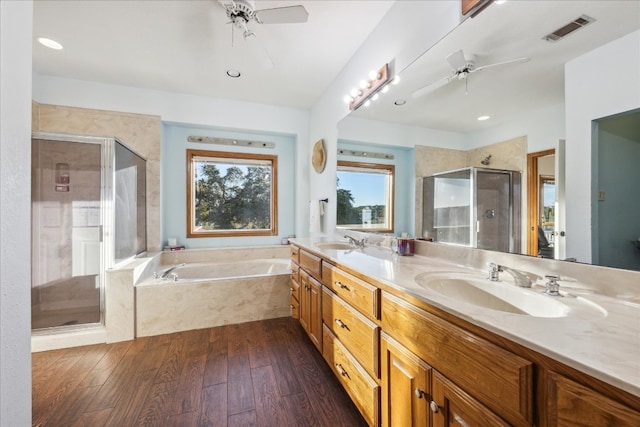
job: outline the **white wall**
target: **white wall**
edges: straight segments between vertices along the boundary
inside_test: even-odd
[[[345,94],[372,69],[377,69],[385,63],[394,62],[393,73],[398,74],[415,59],[439,40],[461,22],[460,2],[448,1],[398,1],[391,8],[358,51],[333,82],[319,101],[311,110],[309,132],[311,144],[320,138],[324,140],[327,153],[327,166],[322,174],[317,174],[314,169],[309,172],[310,199],[329,197],[329,204],[324,221],[322,234],[332,233],[336,223],[336,196],[335,179],[336,175],[337,123],[348,114],[348,109],[343,100]],[[310,158],[307,154],[303,164],[307,169],[310,162]]]
[[[565,112],[564,103],[554,106],[526,112],[504,123],[496,125],[486,129],[466,134],[465,138],[466,150],[474,149],[501,141],[505,141],[521,136],[527,136],[527,152],[531,153],[555,148],[558,140],[565,138]]]
[[[400,124],[360,118],[349,116],[339,122],[339,136],[341,140],[353,140],[363,142],[378,144],[412,148],[418,145],[462,150],[466,150],[465,135],[460,133],[437,130],[414,126],[408,126]]]
[[[164,122],[180,123],[202,126],[211,126],[221,129],[244,131],[253,131],[269,134],[291,135],[296,141],[296,161],[298,165],[307,165],[310,149],[308,134],[309,112],[302,110],[229,100],[209,98],[198,96],[112,85],[41,75],[33,75],[34,99],[39,102],[49,104],[155,115],[160,116]],[[301,167],[296,170],[296,206],[301,206],[301,200],[306,199],[309,171]],[[296,235],[304,235],[307,229],[308,219],[299,207],[295,213]]]
[[[33,1],[0,1],[0,50],[1,54],[0,83],[0,234],[2,244],[0,252],[0,426],[27,426],[31,425],[30,287],[30,192],[31,111],[32,23]]]
[[[592,194],[591,184],[592,130],[592,120],[634,109],[640,108],[640,38],[639,30],[572,60],[565,65],[566,142],[566,196],[567,214],[566,219],[567,245],[567,257],[576,257],[579,262],[591,262],[592,247],[591,240]]]

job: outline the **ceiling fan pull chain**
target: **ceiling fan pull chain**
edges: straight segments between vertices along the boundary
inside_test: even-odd
[[[468,95],[468,75],[466,79],[465,77],[465,95]]]

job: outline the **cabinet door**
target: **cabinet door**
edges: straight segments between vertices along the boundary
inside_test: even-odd
[[[408,426],[415,427],[429,427],[429,403],[431,399],[431,367],[425,363],[383,332],[381,343],[382,387],[382,398],[381,402],[382,422],[382,427]]]
[[[300,323],[304,329],[308,334],[309,332],[310,317],[311,305],[309,288],[309,275],[304,271],[300,269],[299,275],[300,273],[299,303],[299,307]]]
[[[308,333],[315,346],[322,352],[322,308],[321,301],[322,285],[312,277],[309,277],[309,288],[308,292],[309,296],[309,326]]]
[[[590,426],[597,427],[602,426],[631,427],[640,425],[640,413],[610,399],[591,389],[555,373],[548,373],[547,408],[546,413],[548,426]]]
[[[432,374],[433,378],[432,383],[433,399],[430,404],[433,426],[438,427],[452,426],[463,427],[473,426],[476,427],[489,427],[508,426],[510,425],[492,412],[439,373],[433,370]]]

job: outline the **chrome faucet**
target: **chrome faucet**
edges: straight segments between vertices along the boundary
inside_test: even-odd
[[[549,280],[545,283],[546,289],[543,293],[550,296],[562,296],[559,291],[560,285],[558,284],[558,280],[560,280],[560,277],[556,275],[545,275],[545,278]]]
[[[352,244],[357,247],[364,248],[365,246],[366,240],[367,242],[366,238],[362,238],[361,240],[358,240],[348,235],[344,235],[344,238],[347,238],[351,244]]]
[[[489,271],[489,275],[488,279],[491,281],[499,281],[499,272],[506,272],[513,276],[515,281],[516,286],[525,288],[529,288],[532,286],[532,282],[530,278],[524,274],[518,271],[506,266],[493,263],[488,263]]]
[[[167,278],[172,271],[179,267],[181,267],[185,265],[185,263],[183,263],[181,264],[172,266],[162,271],[159,276],[160,279],[164,279]],[[154,273],[154,277],[158,278],[156,273]],[[174,276],[174,280],[177,280],[175,277],[177,277],[177,275]]]

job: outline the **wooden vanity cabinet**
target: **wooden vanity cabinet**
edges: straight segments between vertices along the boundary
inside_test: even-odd
[[[409,427],[426,427],[430,426],[429,404],[432,399],[431,382],[432,368],[424,362],[386,334],[382,332],[381,337],[381,426],[386,427],[404,426]]]
[[[636,411],[606,397],[596,391],[554,372],[549,372],[547,376],[546,405],[546,423],[547,427],[566,426],[598,426],[633,427],[640,426],[640,412]]]
[[[306,251],[295,246],[292,246],[291,255],[292,266],[291,287],[291,300],[292,316],[299,319],[301,324],[318,350],[322,352],[322,305],[321,301],[322,285],[320,282],[322,259]]]
[[[322,352],[322,322],[321,301],[322,285],[305,271],[301,269],[300,274],[300,307],[299,311],[300,315],[299,319],[301,324],[318,350]]]
[[[292,271],[290,281],[290,298],[291,316],[296,319],[299,319],[299,311],[300,291],[299,276],[300,278],[299,270],[299,266],[292,262],[291,267]]]
[[[323,348],[323,356],[340,382],[343,386],[362,415],[370,426],[375,427],[380,426],[380,387],[376,381],[371,378],[358,361],[337,338],[326,325],[324,325]]]
[[[512,425],[523,426],[533,425],[533,363],[461,328],[437,316],[419,308],[396,296],[382,292],[382,330],[394,338],[410,351],[459,387],[465,393],[457,393],[456,396],[471,396]]]

